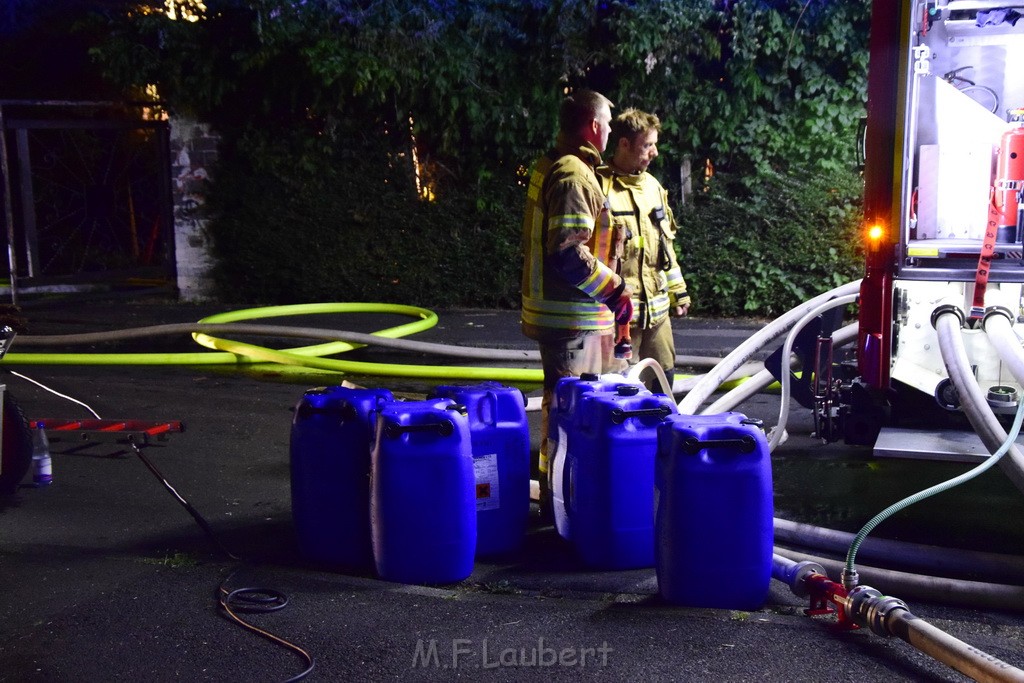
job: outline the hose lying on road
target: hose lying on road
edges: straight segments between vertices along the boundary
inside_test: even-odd
[[[1014,611],[1024,611],[1024,586],[964,580],[910,573],[867,566],[858,566],[861,582],[878,588],[886,593],[929,602],[980,609]],[[809,561],[819,563],[833,576],[839,575],[844,567],[844,562],[776,546],[775,553],[796,562]]]
[[[955,552],[948,548],[870,537],[860,547],[860,555],[887,568],[909,572],[956,578],[1024,585],[1024,556],[957,549]],[[788,547],[799,547],[844,555],[854,539],[855,534],[775,517],[773,523],[775,542]]]
[[[913,614],[903,600],[887,595],[867,586],[861,586],[847,593],[841,586],[828,578],[825,567],[814,560],[795,560],[777,549],[772,559],[771,576],[787,584],[795,594],[802,597],[811,596],[812,600],[832,602],[842,623],[868,628],[872,632],[883,637],[896,636],[922,652],[977,681],[1007,682],[1024,683],[1024,671],[956,638]]]
[[[437,322],[437,315],[427,309],[393,304],[335,303],[269,307],[227,312],[207,317],[197,323],[179,323],[94,333],[18,337],[18,346],[46,347],[121,341],[155,336],[190,333],[199,344],[223,353],[60,353],[52,354],[10,353],[3,361],[10,364],[146,365],[199,365],[267,362],[354,374],[440,379],[489,380],[534,383],[542,382],[542,372],[534,368],[480,368],[453,366],[406,365],[321,358],[327,355],[343,353],[369,344],[411,352],[504,363],[539,364],[539,352],[532,350],[495,349],[413,341],[396,338],[432,328]],[[258,318],[334,313],[363,313],[367,312],[411,315],[419,320],[370,334],[310,327],[244,324],[236,321]],[[325,344],[279,350],[218,338],[213,334],[234,334],[328,340]],[[681,356],[676,359],[696,367],[716,365],[718,357]]]
[[[419,320],[365,336],[370,341],[389,343],[394,338],[433,327],[437,321],[436,313],[421,308],[391,304],[332,303],[268,307],[229,312],[207,317],[198,323],[147,328],[141,330],[91,334],[84,338],[93,341],[105,341],[117,336],[143,335],[187,331],[202,345],[222,352],[151,354],[144,353],[84,354],[39,354],[9,353],[2,362],[12,364],[151,365],[198,365],[264,362],[354,374],[433,379],[490,380],[512,382],[541,383],[541,370],[529,368],[484,368],[457,366],[404,365],[324,358],[320,356],[349,351],[359,346],[340,340],[338,332],[312,328],[289,329],[283,326],[254,326],[248,328],[250,334],[258,333],[279,336],[291,336],[332,340],[321,345],[279,350],[213,337],[203,332],[203,325],[224,325],[245,319],[330,313],[394,313],[413,316]],[[82,342],[81,334],[43,340],[27,336],[18,341],[22,344],[68,343],[75,337]],[[524,351],[497,352],[503,361],[525,361]],[[209,331],[233,330],[242,331],[236,327],[210,327]]]

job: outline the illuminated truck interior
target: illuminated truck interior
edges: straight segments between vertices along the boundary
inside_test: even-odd
[[[816,410],[826,436],[874,445],[877,455],[960,459],[959,446],[946,449],[924,444],[901,426],[916,420],[926,427],[965,426],[963,387],[957,387],[943,355],[937,316],[958,315],[970,373],[990,410],[1001,420],[1015,412],[1023,384],[1012,359],[1005,358],[985,321],[997,316],[1010,327],[1017,348],[1024,325],[1024,156],[1024,3],[965,0],[900,2],[885,0],[875,3],[872,27],[868,114],[865,141],[865,220],[874,235],[865,239],[866,271],[861,286],[856,371],[836,382],[828,401],[819,399]]]

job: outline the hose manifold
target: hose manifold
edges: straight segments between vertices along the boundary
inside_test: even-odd
[[[931,323],[933,328],[937,328],[937,322],[939,317],[945,314],[953,314],[957,316],[961,327],[963,327],[966,321],[965,314],[961,308],[952,304],[943,304],[934,309],[931,316]]]

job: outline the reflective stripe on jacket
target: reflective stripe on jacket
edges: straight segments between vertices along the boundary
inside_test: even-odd
[[[656,178],[647,172],[634,175],[619,174],[606,165],[597,170],[611,209],[612,223],[616,229],[626,231],[627,236],[622,265],[622,276],[634,294],[634,324],[648,330],[666,318],[670,307],[686,305],[691,302],[674,250],[676,226],[668,201],[667,192]]]
[[[617,243],[610,229],[609,212],[593,167],[601,162],[597,149],[589,144],[574,148],[560,139],[556,148],[537,161],[529,183],[523,227],[524,262],[522,288],[522,321],[524,334],[536,339],[543,335],[545,329],[577,332],[609,330],[614,323],[611,311],[604,302],[622,282],[616,271],[622,248],[622,238]]]

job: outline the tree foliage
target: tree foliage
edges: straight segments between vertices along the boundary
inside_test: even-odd
[[[834,170],[852,167],[856,127],[866,99],[868,1],[849,2],[790,1],[773,3],[735,2],[727,12],[703,2],[625,3],[612,20],[618,42],[608,48],[606,59],[616,67],[620,100],[658,113],[665,121],[664,146],[671,152],[710,160],[716,168],[753,177],[773,169],[782,171],[792,164]]]
[[[687,276],[688,288],[701,312],[724,316],[777,316],[820,293],[857,278],[863,268],[858,255],[860,180],[848,173],[807,170],[801,173],[794,167],[786,174],[763,172],[758,183],[750,185],[745,177],[719,173],[713,180],[713,190],[698,194],[689,208],[680,214],[677,244],[681,251],[680,264]]]
[[[377,284],[411,279],[428,283],[431,271],[466,267],[446,260],[454,251],[423,248],[418,239],[468,238],[467,252],[484,273],[501,274],[497,295],[484,294],[476,277],[457,278],[463,290],[449,301],[515,303],[523,181],[529,166],[554,140],[558,106],[566,89],[587,86],[602,90],[621,108],[637,105],[662,117],[662,163],[654,168],[669,186],[678,185],[675,168],[685,156],[737,181],[698,187],[704,198],[743,191],[798,169],[850,179],[856,124],[864,109],[868,0],[838,3],[821,0],[751,0],[722,3],[688,0],[658,2],[563,0],[207,0],[205,18],[197,22],[171,21],[154,0],[148,11],[110,12],[93,18],[111,37],[93,53],[110,78],[126,86],[156,83],[173,110],[212,122],[223,137],[223,163],[216,176],[214,233],[226,288],[247,297],[275,297],[243,274],[275,268],[260,249],[241,258],[237,244],[249,233],[261,235],[279,262],[285,249],[302,249],[287,261],[317,263],[327,251],[342,259],[364,253],[350,246],[368,239],[392,249],[395,258],[374,261],[376,290],[350,282],[352,297],[382,297],[397,290]],[[705,212],[703,228],[720,235],[740,228]],[[329,297],[329,292],[295,283],[286,296]],[[351,217],[359,212],[378,216],[370,227]],[[795,192],[793,214],[807,213]],[[313,272],[295,265],[296,281]],[[311,239],[282,240],[282,235],[306,235]],[[239,224],[238,211],[247,211],[247,223]],[[419,200],[432,192],[435,203]]]

